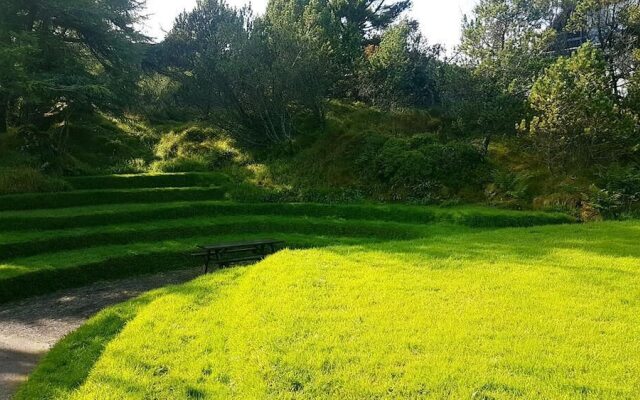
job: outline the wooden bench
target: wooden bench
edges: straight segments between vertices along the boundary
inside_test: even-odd
[[[235,264],[253,261],[259,261],[263,259],[267,256],[276,252],[277,248],[281,247],[286,242],[279,240],[268,239],[264,240],[260,240],[241,242],[224,243],[208,245],[202,245],[196,246],[202,251],[192,254],[192,256],[200,257],[204,257],[205,261],[204,266],[204,274],[208,273],[211,265],[214,264],[220,267],[224,267]]]

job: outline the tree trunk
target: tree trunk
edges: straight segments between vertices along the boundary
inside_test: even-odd
[[[6,101],[2,98],[0,98],[0,133],[6,133],[7,131],[7,126],[8,106],[8,102]]]
[[[488,156],[489,152],[489,148],[491,144],[492,140],[492,134],[488,134],[484,139],[482,145],[482,155],[485,159]]]

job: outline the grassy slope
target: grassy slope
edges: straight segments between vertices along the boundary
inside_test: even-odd
[[[302,203],[292,204],[257,204],[208,201],[193,201],[150,204],[139,204],[103,205],[51,210],[8,211],[0,213],[0,229],[9,231],[43,229],[64,229],[136,222],[187,218],[205,216],[257,215],[332,217],[343,219],[355,219],[389,221],[415,223],[450,222],[472,227],[508,227],[573,222],[566,214],[556,213],[524,212],[494,209],[485,207],[470,206],[446,208],[418,206],[386,205],[331,205]]]
[[[228,202],[202,201],[202,193],[209,197],[208,190],[218,189],[186,188],[161,190],[177,191],[193,201],[172,202],[173,198],[158,196],[158,189],[149,189],[146,176],[143,189],[125,189],[137,199],[152,198],[157,202],[149,204],[117,204],[129,200],[115,196],[115,204],[67,208],[0,212],[0,302],[21,298],[67,287],[77,286],[101,279],[116,278],[194,265],[200,261],[188,257],[188,253],[196,244],[267,235],[286,240],[292,248],[335,244],[337,239],[351,243],[417,238],[431,235],[433,223],[470,227],[523,226],[571,222],[568,217],[561,214],[521,213],[480,208],[450,208],[369,205],[347,206],[332,206],[313,204],[237,204]],[[89,204],[97,198],[104,201],[104,191],[73,191],[65,193],[66,201],[55,201],[61,194],[31,194],[17,197],[31,199],[39,206],[61,207],[72,198],[74,204]],[[17,196],[5,196],[0,199],[15,208],[26,208],[28,203],[8,201]],[[167,177],[152,177],[163,182]],[[99,182],[110,181],[105,178],[96,178]]]
[[[640,396],[640,325],[636,324],[640,309],[640,226],[639,222],[482,231],[459,231],[417,240],[283,252],[255,266],[223,271],[165,291],[130,309],[127,315],[110,337],[90,343],[91,327],[106,315],[102,314],[57,347],[17,398],[70,398],[79,399],[170,398],[474,398],[633,399]],[[81,347],[80,342],[86,345],[92,355],[75,374],[66,375],[60,364]],[[75,381],[65,382],[64,376],[71,376]]]

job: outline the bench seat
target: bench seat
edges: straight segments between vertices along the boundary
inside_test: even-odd
[[[271,239],[266,240],[262,240],[243,242],[238,242],[198,246],[198,248],[202,250],[191,254],[193,257],[205,257],[204,273],[208,273],[212,263],[219,267],[223,267],[251,261],[259,261],[276,251],[276,248],[284,244],[283,241]]]

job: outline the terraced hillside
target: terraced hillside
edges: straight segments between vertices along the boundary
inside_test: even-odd
[[[72,181],[78,189],[64,194],[33,194],[0,198],[0,302],[96,281],[194,266],[199,262],[186,255],[198,243],[269,237],[286,240],[290,248],[254,265],[221,270],[187,284],[154,291],[101,312],[51,350],[17,394],[17,399],[263,398],[478,398],[631,399],[639,397],[640,331],[635,317],[640,313],[639,226],[638,222],[577,225],[566,215],[502,211],[478,207],[447,208],[391,205],[241,204],[224,200],[229,183],[223,176],[177,175],[79,178]]]
[[[196,265],[197,261],[187,256],[196,244],[229,240],[268,237],[286,240],[289,246],[297,248],[345,244],[361,244],[393,240],[404,240],[442,234],[449,231],[483,227],[527,226],[570,222],[569,218],[559,214],[521,213],[478,208],[449,208],[367,205],[342,206],[310,204],[241,204],[224,201],[225,189],[230,183],[225,176],[208,174],[176,174],[168,175],[84,177],[69,179],[76,190],[59,193],[42,193],[6,196],[0,197],[0,267],[0,302],[7,301],[108,278],[117,278]]]

